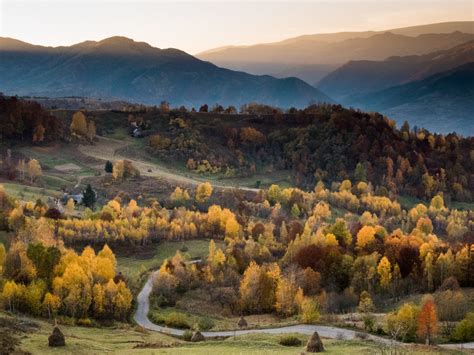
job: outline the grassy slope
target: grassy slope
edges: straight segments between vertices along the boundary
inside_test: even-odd
[[[422,299],[426,294],[413,294],[406,296],[401,299],[397,302],[389,305],[379,311],[390,312],[400,308],[403,304],[408,303],[421,304]],[[474,312],[474,288],[462,288],[461,290],[465,297],[468,302],[468,307],[467,312]]]
[[[155,249],[152,257],[140,259],[135,256],[127,257],[117,257],[118,270],[128,277],[131,278],[138,278],[141,272],[159,268],[161,264],[165,259],[173,256],[182,246],[181,242],[166,241],[149,247]],[[185,242],[185,246],[188,248],[188,252],[182,254],[190,257],[188,258],[202,258],[206,257],[208,253],[209,241],[207,240],[190,240]],[[222,247],[222,242],[216,242],[217,245]]]
[[[145,333],[129,329],[105,329],[65,326],[61,325],[61,329],[65,336],[66,340],[66,347],[60,348],[50,348],[48,345],[48,337],[52,331],[52,326],[45,322],[40,322],[40,329],[36,332],[26,334],[21,343],[21,349],[36,354],[96,354],[109,353],[126,354],[132,352],[137,345],[146,343],[151,344],[162,344],[166,345],[178,343],[178,340],[156,332]],[[148,351],[139,351],[145,353],[150,353],[149,348]]]
[[[21,344],[21,349],[36,354],[100,354],[104,353],[123,354],[137,353],[150,354],[191,354],[195,355],[208,354],[224,354],[228,355],[235,354],[298,354],[303,352],[308,336],[296,335],[302,341],[302,345],[295,347],[286,347],[278,344],[280,336],[276,335],[256,334],[236,337],[223,340],[213,340],[202,343],[186,343],[162,334],[151,332],[144,333],[129,329],[104,329],[60,326],[66,338],[66,348],[51,348],[47,346],[47,339],[52,330],[52,326],[44,322],[40,322],[40,328],[37,332],[24,334]],[[369,341],[363,341],[329,340],[323,339],[327,354],[377,354],[386,353],[390,350]],[[438,354],[442,353],[455,354],[462,354],[457,351],[443,351],[436,349],[412,346],[398,350],[397,353],[414,354]],[[136,346],[143,346],[137,349]]]
[[[40,198],[45,203],[48,197],[58,197],[62,196],[62,193],[56,190],[45,188],[30,186],[23,185],[19,184],[6,182],[2,182],[1,185],[3,185],[6,191],[9,195],[22,200],[31,201],[35,201]]]

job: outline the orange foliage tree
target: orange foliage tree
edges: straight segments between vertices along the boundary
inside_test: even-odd
[[[437,333],[438,329],[438,322],[436,308],[435,304],[432,298],[430,298],[424,303],[418,318],[418,327],[417,334],[420,339],[426,339],[426,344],[430,346]]]

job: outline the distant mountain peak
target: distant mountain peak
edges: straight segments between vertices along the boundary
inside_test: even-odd
[[[69,47],[47,47],[31,46],[31,50],[1,49],[0,54],[0,72],[2,76],[0,83],[0,90],[8,94],[30,95],[56,97],[61,96],[86,96],[109,99],[117,99],[150,104],[156,104],[165,99],[174,105],[198,106],[204,103],[212,104],[216,103],[238,106],[253,101],[284,107],[302,107],[311,102],[332,102],[329,98],[317,89],[297,78],[279,79],[268,76],[256,76],[245,73],[220,68],[210,63],[202,61],[180,50],[171,48],[165,49],[155,48],[144,42],[137,42],[124,36],[116,36],[97,41],[85,41]],[[29,45],[9,40],[13,47]]]
[[[145,42],[138,42],[126,37],[122,36],[114,36],[101,40],[96,43],[95,47],[103,48],[126,49],[141,49],[148,50],[154,47]]]

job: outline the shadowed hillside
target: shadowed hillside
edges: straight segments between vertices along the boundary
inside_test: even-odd
[[[256,76],[220,68],[210,63],[204,62],[186,53],[176,49],[159,49],[142,42],[138,42],[122,37],[114,37],[98,42],[88,41],[68,47],[47,47],[35,46],[7,38],[0,39],[0,90],[8,94],[47,96],[85,96],[127,100],[150,104],[157,104],[164,99],[175,105],[197,106],[206,103],[217,103],[239,106],[250,101],[256,101],[284,107],[295,106],[304,106],[313,101],[330,101],[328,97],[304,82],[296,78],[278,79],[268,76]]]

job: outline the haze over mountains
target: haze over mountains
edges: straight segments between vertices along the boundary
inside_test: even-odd
[[[403,56],[390,57],[382,61],[350,61],[334,71],[320,81],[317,86],[332,97],[343,102],[351,102],[351,95],[371,92],[380,90],[412,81],[422,79],[434,74],[451,69],[469,62],[474,62],[474,40],[473,40],[450,49],[431,53],[423,55]]]
[[[215,64],[201,60],[177,49],[161,49],[123,37],[113,37],[100,41],[87,41],[67,47],[47,47],[33,45],[10,38],[0,38],[0,91],[6,94],[55,97],[82,96],[107,100],[122,100],[148,104],[157,104],[164,100],[175,106],[183,105],[197,108],[204,103],[239,106],[249,102],[265,103],[283,108],[307,106],[310,102],[334,102],[368,111],[379,111],[400,123],[406,120],[415,125],[442,133],[455,132],[473,135],[474,80],[470,63],[474,63],[474,22],[452,22],[381,31],[351,32],[302,36],[276,43],[244,47],[227,47],[200,53],[199,58],[213,60]],[[298,75],[309,82],[293,77],[281,79],[266,75],[255,75],[218,67],[216,64],[262,73],[269,73],[276,68],[284,70],[277,75]]]
[[[369,111],[380,111],[401,124],[405,119],[414,125],[445,133],[456,131],[463,134],[474,135],[474,82],[471,65],[474,61],[474,22],[452,22],[411,27],[378,32],[371,31],[308,35],[290,39],[281,42],[244,47],[229,47],[200,53],[199,57],[229,68],[236,68],[255,73],[269,73],[278,76],[294,75],[312,84],[339,103]]]
[[[174,105],[198,106],[206,103],[210,105],[215,103],[239,106],[245,103],[256,101],[282,107],[305,106],[310,102],[329,101],[331,100],[315,88],[297,78],[278,79],[268,76],[256,76],[217,67],[213,64],[202,61],[182,51],[175,49],[157,49],[143,42],[137,42],[124,37],[113,37],[98,42],[88,41],[68,47],[49,47],[37,46],[8,38],[0,38],[0,90],[7,94],[57,97],[62,96],[85,96],[127,100],[140,103],[155,104],[165,100]]]
[[[473,74],[474,60],[474,40],[450,49],[419,56],[392,57],[382,61],[350,61],[327,76],[319,83],[318,87],[339,102],[346,106],[350,106],[372,111],[379,111],[396,120],[400,123],[406,120],[412,124],[427,128],[433,131],[446,133],[454,131],[469,135],[474,135],[474,78]]]
[[[474,39],[474,22],[451,22],[436,24],[410,27],[383,31],[345,32],[340,33],[307,35],[289,39],[280,42],[254,45],[250,46],[230,46],[199,53],[197,57],[223,67],[240,70],[255,74],[267,74],[279,77],[296,76],[313,85],[333,70],[351,60],[382,60],[392,56],[420,55],[450,48]]]
[[[435,74],[424,79],[418,80],[383,90],[366,94],[352,96],[352,103],[347,105],[371,111],[379,111],[401,123],[406,120],[413,126],[423,127],[435,132],[447,133],[452,132],[457,132],[467,136],[474,136],[474,61],[450,70]]]

